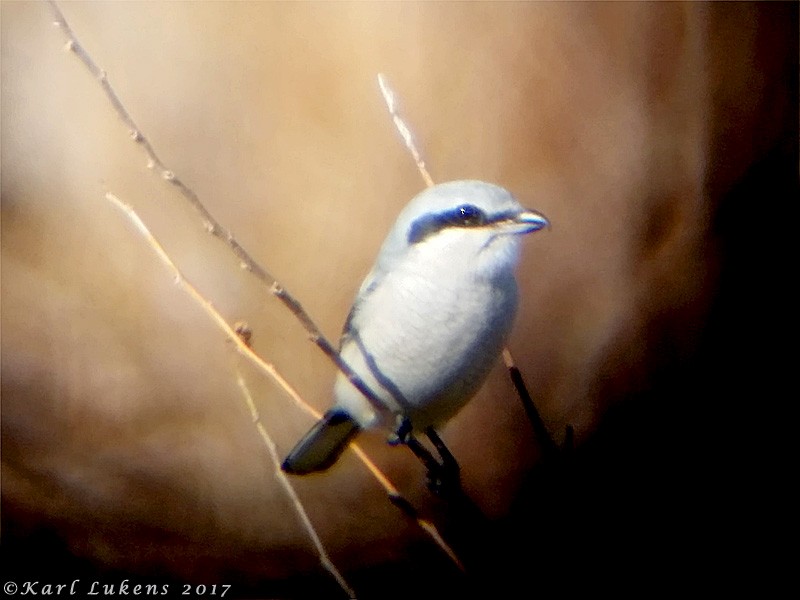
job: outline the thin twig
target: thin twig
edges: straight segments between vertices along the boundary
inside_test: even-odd
[[[80,43],[54,0],[48,0],[54,14],[55,23],[64,33],[67,38],[66,48],[78,57],[95,79],[99,81],[104,92],[119,117],[129,129],[131,139],[142,147],[148,159],[148,167],[159,173],[162,179],[176,188],[179,192],[201,216],[206,230],[213,236],[227,244],[240,262],[241,268],[250,272],[266,286],[270,293],[280,300],[295,316],[307,331],[309,337],[361,393],[379,410],[383,410],[383,404],[374,393],[341,357],[336,349],[324,335],[299,302],[274,276],[257,262],[239,243],[230,231],[217,221],[201,201],[196,193],[160,160],[147,138],[129,113],[111,85],[104,70],[99,67]]]
[[[424,519],[408,500],[403,497],[395,486],[385,476],[366,454],[358,444],[351,443],[350,447],[356,455],[370,471],[378,482],[382,485],[392,503],[399,508],[408,516],[416,521],[418,525],[426,532],[463,573],[465,568],[455,552],[443,538],[436,527],[431,521]]]
[[[348,597],[352,599],[356,598],[355,593],[330,558],[306,511],[290,481],[281,468],[281,462],[275,444],[263,424],[248,387],[241,374],[237,369],[237,383],[241,391],[254,423],[268,451],[273,463],[275,476],[284,489],[291,501],[301,523],[319,556],[321,564],[333,577]]]
[[[396,95],[384,74],[379,73],[377,77],[379,86],[384,99],[395,126],[402,138],[405,146],[410,153],[423,179],[428,187],[434,186],[434,182],[428,171],[424,160],[415,143],[413,132],[402,117],[400,113]]]
[[[318,420],[323,416],[302,398],[271,364],[267,362],[252,350],[247,339],[237,327],[231,327],[224,318],[184,275],[172,260],[166,251],[132,207],[111,193],[107,193],[106,198],[126,215],[171,273],[175,281],[204,311],[235,345],[238,352],[271,378],[294,401],[295,405],[314,420]],[[456,567],[463,571],[464,567],[453,550],[445,541],[431,522],[422,518],[418,512],[379,469],[358,444],[351,442],[350,447],[356,455],[386,492],[390,501],[408,516],[414,519],[444,553],[452,560]]]
[[[521,373],[515,363],[509,350],[507,348],[503,350],[502,355],[510,377],[520,399],[542,449],[542,453],[545,459],[554,459],[559,453],[558,447],[550,435],[538,410],[534,404]]]
[[[188,293],[191,298],[195,301],[235,345],[237,350],[277,383],[280,388],[305,412],[316,413],[281,375],[274,366],[261,358],[247,345],[214,307],[183,274],[162,246],[132,207],[110,192],[105,194],[105,198],[112,203],[125,214],[156,253],[160,260],[172,273],[175,283]]]

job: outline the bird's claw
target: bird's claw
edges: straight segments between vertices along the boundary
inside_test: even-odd
[[[407,443],[412,431],[412,426],[410,420],[406,417],[398,415],[397,420],[397,428],[394,433],[390,434],[387,440],[387,444],[394,446]]]
[[[460,468],[456,460],[433,429],[429,427],[425,432],[438,451],[441,461],[437,461],[412,435],[412,425],[409,419],[402,415],[397,415],[397,428],[389,437],[387,441],[390,445],[407,445],[412,451],[426,466],[426,485],[431,492],[440,496],[447,496],[460,488]]]

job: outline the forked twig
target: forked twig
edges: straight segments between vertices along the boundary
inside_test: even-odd
[[[237,351],[252,361],[259,368],[270,376],[294,401],[300,407],[308,412],[313,410],[271,364],[263,360],[251,349],[247,339],[229,325],[225,319],[183,274],[132,207],[111,193],[106,193],[106,198],[126,215],[155,252],[164,265],[172,272],[175,282],[193,299],[236,346]],[[249,391],[240,373],[237,372],[237,381],[258,431],[267,448],[275,467],[276,477],[283,487],[290,499],[306,532],[319,555],[321,564],[334,578],[349,598],[355,598],[355,594],[331,560],[290,482],[280,468],[280,463],[274,443],[261,422]]]
[[[341,358],[297,300],[239,244],[228,229],[222,226],[204,206],[195,192],[166,167],[115,92],[106,75],[80,43],[54,0],[48,0],[55,17],[55,23],[67,37],[66,49],[76,55],[100,85],[118,116],[129,129],[131,139],[142,147],[148,159],[148,167],[158,173],[164,181],[172,184],[200,215],[207,231],[227,244],[240,261],[241,266],[255,275],[300,321],[308,333],[311,340],[325,353],[363,395],[374,404],[380,404],[374,394]],[[217,311],[183,275],[132,208],[112,194],[106,194],[107,199],[123,210],[146,238],[161,259],[175,275],[176,280],[236,345],[237,350],[272,378],[302,410],[317,420],[321,415],[301,398],[272,365],[255,354]],[[358,445],[353,443],[350,447],[386,491],[391,501],[408,515],[416,520],[418,524],[448,556],[460,570],[465,569],[454,551],[448,546],[432,523],[424,519],[383,474]],[[409,135],[404,137],[427,184],[434,184]],[[403,122],[393,104],[395,124]]]
[[[163,263],[172,274],[174,280],[204,311],[235,345],[237,351],[273,380],[294,401],[295,405],[314,420],[318,420],[323,416],[304,400],[273,366],[252,350],[247,339],[235,327],[231,327],[224,318],[216,309],[183,274],[132,207],[111,193],[107,193],[106,198],[126,215]],[[464,571],[463,565],[454,551],[444,540],[433,523],[421,517],[418,512],[380,470],[357,443],[351,442],[350,448],[384,489],[392,503],[399,508],[408,516],[414,519],[436,544],[453,562],[459,570]]]

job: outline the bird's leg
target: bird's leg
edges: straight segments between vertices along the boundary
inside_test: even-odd
[[[434,457],[412,434],[412,425],[409,419],[402,415],[397,415],[397,429],[389,437],[387,441],[389,445],[397,445],[402,444],[407,446],[424,465],[428,470],[440,468],[439,464]]]
[[[429,470],[429,487],[435,491],[440,491],[447,487],[455,487],[460,486],[460,468],[457,461],[433,427],[428,427],[424,432],[436,449],[441,459],[435,479],[432,475]]]
[[[443,495],[446,491],[460,487],[459,467],[455,458],[432,427],[426,428],[426,435],[435,447],[441,459],[440,463],[433,455],[413,434],[410,419],[398,414],[396,431],[391,435],[388,441],[391,445],[405,444],[427,469],[427,484],[430,490],[438,495]]]
[[[387,440],[390,445],[397,445],[402,444],[407,446],[423,464],[429,471],[441,468],[441,466],[435,458],[412,434],[412,425],[409,419],[402,415],[397,415],[397,429]]]
[[[428,427],[425,431],[426,435],[436,449],[442,461],[442,466],[446,468],[457,471],[461,470],[457,461],[433,427]]]
[[[428,480],[429,482],[439,478],[435,475],[442,470],[442,465],[436,459],[430,451],[412,435],[409,434],[404,443],[424,465],[426,467]]]

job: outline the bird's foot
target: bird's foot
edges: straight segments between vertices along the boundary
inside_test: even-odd
[[[448,496],[460,490],[460,468],[455,458],[432,427],[426,428],[425,433],[436,449],[439,456],[439,460],[419,442],[412,432],[412,425],[409,419],[399,414],[397,420],[397,429],[387,440],[390,445],[406,445],[426,467],[426,485],[432,493],[441,496]]]
[[[387,444],[394,446],[402,444],[407,444],[412,432],[412,425],[409,419],[401,415],[398,415],[397,420],[397,428],[394,433],[390,434],[387,440]]]
[[[457,461],[433,427],[428,427],[424,432],[436,449],[441,461],[442,467],[447,470],[454,470],[455,472],[459,472],[460,468]]]
[[[459,489],[461,484],[460,479],[460,468],[458,462],[439,436],[433,427],[428,427],[424,432],[436,449],[441,462],[437,461],[435,468],[428,468],[427,479],[428,488],[434,493],[441,496],[445,496]]]

